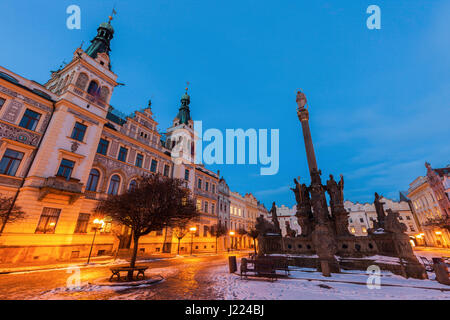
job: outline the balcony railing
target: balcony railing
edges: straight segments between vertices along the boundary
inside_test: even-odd
[[[64,177],[54,176],[56,177],[50,177],[46,178],[40,188],[40,192],[38,200],[42,200],[49,194],[60,194],[69,196],[69,202],[70,204],[76,201],[81,195],[83,184],[77,179],[72,178],[68,180]]]
[[[94,103],[98,105],[104,109],[106,108],[106,106],[105,102],[101,100],[98,96],[94,96],[86,92],[86,93],[82,90],[74,86],[73,88],[72,86],[72,91],[76,94],[82,97],[85,97],[89,102]]]

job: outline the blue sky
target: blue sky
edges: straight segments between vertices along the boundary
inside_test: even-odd
[[[399,190],[405,190],[416,177],[425,173],[424,161],[429,161],[433,167],[443,167],[450,163],[449,125],[450,113],[450,2],[443,0],[299,1],[186,1],[164,0],[141,1],[76,1],[4,1],[0,2],[2,42],[0,53],[0,64],[23,76],[44,83],[63,61],[69,62],[74,50],[85,40],[84,49],[95,35],[97,26],[106,19],[115,3],[118,14],[112,23],[116,31],[111,54],[113,70],[126,86],[116,88],[110,103],[125,114],[145,106],[150,97],[160,129],[164,131],[171,123],[177,112],[186,81],[190,81],[191,113],[194,119],[203,121],[203,128],[257,128],[280,129],[280,170],[275,176],[259,176],[260,166],[238,165],[209,166],[214,170],[220,169],[232,189],[241,193],[252,192],[268,206],[274,201],[291,206],[296,201],[290,189],[294,177],[300,176],[309,181],[306,158],[300,124],[296,115],[295,91],[300,87],[306,92],[310,109],[310,124],[319,166],[322,170],[324,183],[329,174],[345,174],[345,199],[362,202],[373,201],[374,191],[397,199]],[[376,3],[381,9],[381,30],[369,30],[366,26],[366,7]],[[81,30],[66,29],[66,8],[72,4],[81,6]]]

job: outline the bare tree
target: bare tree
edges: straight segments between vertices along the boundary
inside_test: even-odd
[[[181,240],[185,237],[189,230],[188,231],[188,226],[187,226],[190,220],[188,219],[179,219],[174,222],[174,234],[178,241],[177,254],[178,256],[180,253],[180,244]]]
[[[5,227],[8,222],[14,222],[23,219],[25,215],[25,211],[22,211],[21,207],[14,203],[14,206],[13,203],[13,198],[11,197],[4,196],[0,194],[0,218],[1,224],[0,235],[2,234]]]
[[[134,245],[130,262],[130,267],[134,268],[135,266],[138,249],[139,238],[152,232],[176,225],[181,220],[188,220],[198,216],[198,212],[188,189],[184,187],[184,182],[180,179],[168,178],[157,174],[142,177],[138,179],[137,186],[120,195],[112,195],[99,203],[96,211],[109,216],[117,222],[130,228]],[[132,280],[132,272],[130,272],[127,277]]]
[[[256,240],[259,235],[259,231],[257,229],[253,228],[249,231],[248,230],[248,235],[253,239],[253,243],[254,247],[255,255],[257,255],[256,242]]]
[[[219,238],[227,234],[228,231],[226,227],[220,223],[213,226],[212,225],[211,231],[211,235],[215,237],[215,241],[216,254],[218,251],[218,238]]]

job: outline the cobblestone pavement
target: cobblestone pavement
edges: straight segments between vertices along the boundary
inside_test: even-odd
[[[111,273],[108,266],[84,267],[80,269],[81,281],[81,290],[70,290],[67,286],[67,279],[73,274],[68,270],[57,270],[16,273],[0,275],[0,299],[6,300],[15,299],[144,299],[165,299],[169,300],[184,299],[222,299],[211,286],[211,277],[210,270],[218,266],[227,264],[228,254],[207,256],[187,257],[172,259],[165,259],[148,262],[150,274],[162,274],[166,280],[150,286],[139,288],[126,288],[121,290],[111,287],[101,287],[94,284],[96,280],[109,277]]]

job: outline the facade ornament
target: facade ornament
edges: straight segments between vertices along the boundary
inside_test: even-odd
[[[71,150],[72,152],[76,152],[80,144],[77,142],[73,141],[71,146]]]

